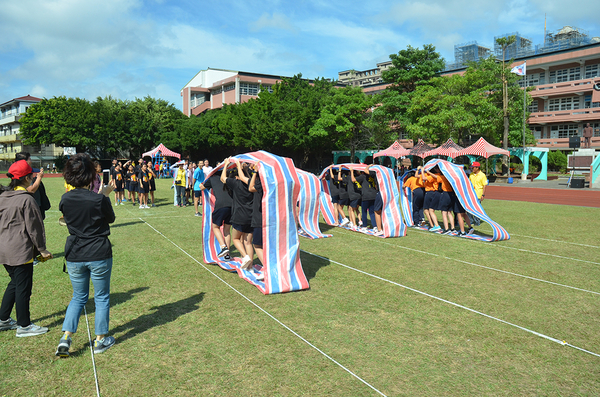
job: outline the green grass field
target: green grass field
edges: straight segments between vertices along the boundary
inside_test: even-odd
[[[486,243],[432,234],[410,229],[404,238],[382,239],[320,225],[335,237],[318,240],[301,239],[302,265],[312,287],[306,291],[266,296],[236,275],[202,263],[201,218],[194,217],[194,207],[174,208],[169,180],[158,180],[158,207],[143,211],[131,205],[115,207],[117,219],[111,230],[114,259],[112,282],[110,331],[118,343],[104,354],[95,355],[100,391],[103,396],[518,396],[591,396],[600,394],[600,355],[600,319],[600,233],[597,228],[600,209],[514,202],[486,200],[483,208],[513,236],[506,242]],[[62,272],[63,252],[67,229],[58,225],[58,204],[63,190],[61,178],[44,179],[53,207],[46,216],[47,246],[56,258],[35,267],[31,312],[34,323],[50,327],[46,335],[17,339],[13,331],[0,332],[0,396],[96,396],[93,368],[84,316],[73,341],[72,356],[64,360],[54,356],[65,311],[72,292],[68,276]],[[94,305],[91,299],[87,306],[92,334]],[[0,282],[3,291],[9,276],[1,269]],[[589,352],[556,342],[563,341]]]

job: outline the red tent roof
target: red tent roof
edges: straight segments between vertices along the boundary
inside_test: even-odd
[[[171,157],[175,157],[179,159],[181,158],[181,154],[172,151],[167,148],[161,143],[157,146],[157,147],[145,153],[143,153],[142,157],[150,156],[151,157],[155,155],[156,153],[161,152],[162,155],[165,156]]]
[[[450,157],[455,158],[457,152],[464,148],[460,146],[453,141],[450,137],[446,142],[439,147],[435,149],[429,151],[424,153],[424,157],[437,155]]]
[[[456,153],[455,152],[455,157],[463,155],[474,155],[486,158],[486,159],[491,156],[499,154],[503,155],[510,156],[510,153],[506,150],[496,147],[487,142],[482,136],[477,142],[470,146]]]
[[[414,155],[423,158],[427,157],[426,153],[432,150],[432,147],[431,147],[424,143],[423,139],[419,139],[418,143],[409,151],[409,155]]]
[[[375,157],[386,156],[393,157],[397,159],[400,157],[409,155],[409,150],[405,149],[398,141],[395,141],[391,146],[386,149],[383,150],[378,152],[373,155],[373,159],[377,158]]]

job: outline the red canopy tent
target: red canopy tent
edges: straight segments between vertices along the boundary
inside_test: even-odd
[[[423,159],[428,156],[425,154],[433,149],[433,148],[426,144],[425,143],[422,139],[419,139],[418,143],[410,150],[408,154],[420,157]]]
[[[448,157],[455,158],[457,152],[464,148],[460,146],[453,141],[450,137],[446,142],[439,147],[435,149],[429,151],[423,154],[425,157],[438,155],[440,156],[444,156]]]
[[[386,156],[393,157],[397,159],[400,157],[409,155],[409,150],[405,149],[398,141],[395,141],[391,146],[386,149],[383,150],[378,152],[373,155],[373,159],[377,158],[375,157]]]
[[[179,159],[181,158],[181,154],[172,151],[167,148],[161,143],[157,146],[157,147],[149,151],[142,154],[142,158],[148,156],[152,157],[158,153],[159,152],[163,155],[161,156],[175,157]]]
[[[499,155],[503,155],[510,156],[510,153],[506,150],[496,147],[487,142],[482,136],[477,142],[470,146],[466,148],[455,153],[455,157],[466,155],[473,155],[483,157],[487,159],[491,156],[501,154]]]

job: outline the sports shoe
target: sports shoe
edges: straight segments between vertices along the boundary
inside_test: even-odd
[[[198,212],[196,212],[195,215],[197,217],[201,217],[202,215]]]
[[[348,222],[346,226],[351,229],[355,228],[354,227],[354,224],[352,222]]]
[[[384,236],[384,232],[382,230],[377,232],[373,235],[378,236]]]
[[[474,232],[474,228],[472,227],[470,227],[467,232],[466,234],[472,235]]]
[[[55,355],[59,357],[64,358],[69,357],[70,354],[69,351],[72,341],[71,337],[66,334],[64,334],[61,338],[56,351]]]
[[[348,218],[344,218],[340,224],[340,227],[343,227],[350,222]]]
[[[220,258],[225,256],[229,254],[229,249],[225,246],[226,247],[221,247],[221,249],[217,256]]]
[[[149,209],[150,207],[148,205],[144,205],[144,209]]]
[[[150,206],[152,207],[156,207],[156,205],[154,203]]]
[[[115,206],[118,206],[120,204],[117,202],[115,202]]]
[[[124,202],[122,201],[121,200],[120,205],[124,205]]]
[[[231,261],[231,258],[229,254],[227,254],[222,257],[224,258],[220,258],[224,261]]]
[[[363,222],[360,220],[359,219],[358,226],[361,226],[362,228]]]
[[[16,332],[16,337],[26,337],[40,335],[46,333],[49,329],[46,327],[42,327],[31,323],[29,326],[25,327],[18,326]]]
[[[7,320],[0,320],[0,331],[8,330],[12,330],[17,329],[17,322],[13,319],[9,317]]]
[[[140,204],[139,209],[144,209],[144,207],[145,206],[141,205]]]
[[[377,233],[379,231],[377,227],[375,227],[371,230],[375,233]]]
[[[464,237],[468,234],[466,232],[462,231],[460,231],[458,235],[460,237]]]
[[[241,269],[246,270],[250,269],[251,268],[253,263],[252,258],[250,258],[247,254],[242,260]]]
[[[433,226],[435,227],[431,227],[428,231],[432,232],[436,232],[442,229],[441,228],[440,226]]]
[[[127,199],[123,199],[123,202],[127,202],[128,200]]]
[[[442,233],[444,235],[451,235],[453,231],[454,230],[448,229],[447,230],[443,230]]]
[[[104,339],[94,341],[94,354],[99,354],[104,352],[115,344],[116,341],[114,337],[110,336],[107,336],[103,338]]]
[[[264,279],[264,274],[262,273],[257,273],[256,275],[256,279],[259,281],[263,281]]]

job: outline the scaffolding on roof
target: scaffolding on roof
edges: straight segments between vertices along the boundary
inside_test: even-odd
[[[502,46],[495,41],[500,38],[506,38],[510,36],[516,36],[516,42],[506,47],[505,56],[504,60],[510,60],[510,59],[523,57],[534,54],[534,50],[532,47],[532,40],[528,38],[521,36],[517,31],[512,33],[508,33],[494,38],[494,53],[497,58],[501,60],[503,55]]]
[[[555,32],[547,32],[545,38],[544,45],[540,50],[540,52],[550,52],[577,47],[595,42],[589,36],[587,31],[571,26],[566,26]]]

